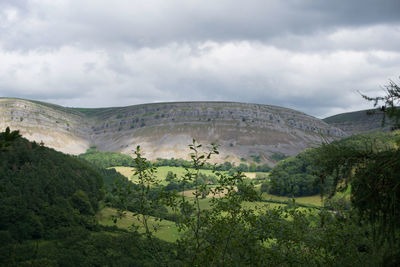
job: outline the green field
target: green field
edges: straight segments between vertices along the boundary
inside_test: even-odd
[[[322,203],[320,195],[314,195],[312,196],[296,197],[295,199],[297,203],[305,204],[309,204],[317,206],[322,206],[323,203]],[[263,192],[262,197],[264,200],[268,200],[287,201],[291,199],[291,198],[284,196],[278,196],[266,193],[264,193]]]
[[[126,212],[125,216],[118,220],[116,224],[112,221],[112,216],[117,214],[116,210],[108,207],[105,207],[99,211],[96,215],[100,225],[111,226],[116,225],[119,228],[130,230],[134,226],[139,226],[138,231],[143,234],[144,228],[140,223],[136,217],[134,217],[132,213],[128,211]],[[175,223],[167,220],[157,221],[156,222],[155,217],[150,217],[150,223],[151,227],[156,226],[158,230],[154,234],[154,236],[160,239],[170,242],[176,241],[179,236],[179,233]]]
[[[116,214],[116,210],[111,208],[103,208],[97,215],[100,224],[110,226],[115,225],[120,228],[129,230],[134,225],[139,226],[138,232],[144,232],[144,228],[140,224],[138,220],[133,216],[131,212],[126,212],[126,216],[120,219],[116,224],[112,221],[111,216]],[[156,221],[153,216],[150,221],[152,225],[157,225],[158,229],[154,234],[156,237],[169,242],[175,241],[179,236],[179,232],[174,222],[165,220],[160,221]],[[164,186],[168,183],[165,179],[169,171],[180,177],[186,174],[185,168],[181,167],[173,167],[163,166],[157,168],[156,176]],[[256,202],[244,202],[242,207],[261,211],[267,209],[285,206],[287,204],[281,203],[269,203],[267,202],[260,201]],[[314,196],[300,197],[295,198],[297,203],[302,204],[307,204],[319,207],[322,206],[321,198],[318,194]],[[131,167],[112,167],[117,171],[131,180],[136,181],[135,176],[133,176],[135,169]],[[264,192],[261,196],[263,200],[282,201],[282,202],[290,200],[288,197],[271,195]],[[206,198],[199,201],[201,209],[211,209],[211,198]],[[208,175],[214,175],[211,170],[200,170],[201,173]],[[254,179],[256,173],[245,173],[248,178]],[[189,201],[194,199],[189,192],[186,192],[185,196]],[[172,209],[167,207],[169,213],[173,213]]]
[[[162,181],[164,181],[165,177],[167,176],[168,172],[172,172],[178,176],[176,177],[181,177],[186,174],[186,169],[183,167],[176,167],[162,166],[157,168],[156,177]],[[135,171],[135,169],[131,167],[124,167],[120,166],[122,167],[111,167],[126,177],[130,179],[131,179]],[[245,172],[244,174],[247,178],[254,179],[256,176],[256,174],[266,174],[268,173],[258,172]],[[199,172],[206,175],[215,175],[212,170],[203,170],[203,169]],[[134,178],[133,181],[135,180]]]
[[[165,179],[168,173],[168,172],[172,172],[178,176],[176,177],[180,177],[185,176],[186,172],[185,168],[181,167],[176,167],[162,166],[157,168],[156,176],[158,180],[160,180],[162,185],[163,184],[165,185],[169,183],[165,180]],[[135,169],[131,167],[111,167],[113,168],[120,173],[132,181],[137,181],[137,179],[133,175],[135,171]],[[207,175],[216,175],[210,170],[200,170],[200,173]]]
[[[119,228],[129,230],[133,230],[132,226],[139,226],[138,230],[140,233],[144,233],[144,227],[140,223],[137,218],[133,216],[131,212],[127,211],[124,217],[118,220],[115,224],[112,219],[112,215],[116,215],[117,213],[115,209],[106,207],[99,211],[96,215],[100,225],[109,226],[116,226]],[[150,225],[157,227],[157,231],[153,232],[154,236],[162,240],[169,242],[174,242],[179,238],[180,234],[176,225],[174,222],[166,220],[158,221],[155,220],[155,217],[150,217]],[[262,202],[246,202],[242,204],[247,208],[256,209],[263,209],[272,208],[282,206],[285,204],[268,203]],[[210,209],[210,199],[200,199],[200,209]]]
[[[105,207],[99,211],[96,215],[101,225],[110,226],[116,225],[119,228],[128,230],[132,230],[132,225],[139,226],[138,231],[142,233],[144,232],[144,227],[140,223],[137,218],[133,216],[131,212],[126,212],[126,215],[122,218],[118,220],[115,225],[112,219],[112,215],[116,215],[116,210],[108,207]],[[157,226],[158,230],[153,235],[158,238],[169,242],[173,242],[177,240],[180,234],[174,222],[166,220],[156,221],[154,217],[150,217],[150,224]],[[244,202],[243,207],[250,209],[261,211],[267,209],[282,207],[287,204],[270,203],[258,201],[256,202]],[[304,204],[309,204],[317,206],[321,206],[320,197],[318,196],[311,196],[307,197],[302,197],[296,198],[296,202]],[[211,209],[211,198],[206,198],[199,201],[201,209]],[[282,197],[270,195],[265,193],[261,196],[266,200],[273,199],[271,200],[287,201],[288,197]],[[186,197],[190,201],[195,199],[192,197]],[[173,212],[171,208],[168,207],[169,214]]]
[[[168,172],[172,172],[178,176],[176,177],[183,177],[186,173],[185,168],[181,167],[176,167],[162,166],[157,168],[156,176],[160,180],[162,184],[166,185],[168,182],[164,180],[168,173]],[[321,198],[320,195],[311,196],[297,197],[295,198],[297,203],[306,204],[310,204],[316,206],[322,206]],[[133,181],[136,181],[135,177],[133,176],[135,169],[131,167],[113,167],[114,169]],[[278,196],[266,193],[262,193],[262,198],[265,200],[289,201],[291,198],[284,196]],[[207,175],[216,175],[210,170],[200,170],[200,173]],[[254,178],[257,172],[251,173],[253,172],[246,172],[245,175],[249,178]],[[188,194],[186,196],[190,197],[192,195]],[[207,200],[201,200],[204,202]]]

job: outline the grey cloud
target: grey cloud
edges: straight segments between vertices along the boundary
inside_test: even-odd
[[[161,46],[171,42],[202,42],[208,40],[222,42],[240,40],[249,40],[265,42],[282,35],[297,35],[302,36],[334,31],[339,27],[359,27],[382,24],[399,23],[400,1],[396,0],[375,1],[371,0],[365,1],[312,1],[306,0],[300,1],[256,0],[241,2],[227,0],[194,2],[176,0],[172,1],[162,1],[150,0],[145,2],[139,1],[86,1],[70,0],[41,5],[39,1],[25,3],[30,9],[30,16],[20,17],[20,22],[11,26],[8,30],[16,33],[2,41],[2,47],[10,49],[34,49],[42,47],[48,48],[66,45],[81,45],[89,47],[128,46],[142,47],[147,46]]]
[[[373,95],[379,91],[379,86],[400,73],[400,30],[399,1],[343,1],[280,0],[222,1],[127,1],[117,0],[11,1],[0,1],[0,96],[15,96],[48,101],[67,106],[95,107],[106,106],[119,106],[154,102],[200,100],[217,100],[247,102],[290,107],[320,117],[331,115],[335,112],[347,111],[368,106],[359,96],[357,90]]]
[[[358,95],[357,90],[374,95],[381,85],[398,73],[400,53],[365,52],[331,52],[323,54],[311,54],[282,50],[256,43],[242,42],[238,43],[213,43],[196,46],[170,45],[158,48],[133,49],[110,53],[100,53],[78,49],[65,49],[55,52],[38,52],[27,55],[0,53],[0,59],[6,67],[0,66],[0,96],[15,96],[45,100],[68,106],[100,107],[105,106],[119,106],[153,102],[200,100],[217,100],[246,102],[284,106],[297,109],[315,116],[331,115],[333,111],[355,109],[365,105],[364,100]],[[10,76],[7,65],[14,69],[14,74]],[[375,58],[379,58],[381,62],[377,64]],[[18,65],[22,60],[23,66]]]
[[[269,40],[268,43],[278,48],[312,53],[337,50],[349,50],[358,51],[375,50],[400,51],[400,23],[398,24],[389,24],[355,28],[356,27],[346,28],[339,28],[334,31],[322,32],[318,32],[312,35],[305,36],[297,34],[287,34],[279,35]]]

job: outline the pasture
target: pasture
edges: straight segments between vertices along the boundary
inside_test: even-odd
[[[112,221],[111,215],[116,215],[116,210],[111,208],[105,207],[98,212],[97,217],[101,225],[111,226],[115,225],[120,228],[129,230],[133,230],[132,225],[138,226],[138,231],[142,233],[144,232],[144,228],[135,216],[130,212],[126,212],[125,216],[118,220],[116,224]],[[177,240],[180,234],[174,222],[166,220],[159,221],[154,217],[150,217],[150,225],[157,227],[158,230],[154,232],[154,236],[158,238],[169,242],[173,242]],[[284,202],[289,201],[291,198],[283,196],[278,196],[265,193],[261,193],[261,198],[266,201],[250,202],[244,202],[242,207],[255,210],[257,213],[267,209],[282,207],[286,205],[285,203],[278,203],[264,202],[270,200]],[[156,176],[162,185],[166,185],[169,183],[165,179],[169,171],[175,174],[179,177],[184,176],[187,172],[185,168],[181,167],[174,167],[162,166],[157,168]],[[323,204],[319,195],[313,195],[315,196],[295,197],[296,203],[321,207]],[[131,167],[115,167],[113,168],[132,181],[137,181],[134,175],[135,169]],[[211,208],[212,194],[199,201],[200,208],[206,210]],[[195,201],[193,196],[194,190],[188,190],[178,194],[183,195],[189,201]],[[256,173],[246,172],[245,175],[251,179],[256,179]],[[200,173],[207,175],[216,175],[210,170],[200,170]],[[173,209],[167,207],[169,213],[173,213]],[[261,173],[264,175],[269,175],[266,173]]]
[[[169,183],[164,179],[167,177],[168,172],[172,172],[172,173],[176,174],[177,177],[181,177],[185,175],[187,172],[185,168],[181,167],[177,167],[161,166],[162,167],[157,167],[157,170],[155,174],[160,183],[165,185]],[[132,181],[137,181],[137,177],[136,179],[134,175],[135,171],[135,168],[129,167],[111,167],[113,168],[120,173]],[[200,173],[207,175],[216,175],[211,171],[213,170],[200,170]],[[188,169],[192,171],[194,169]]]
[[[124,216],[117,221],[117,223],[113,223],[112,216],[117,215],[117,211],[112,208],[106,207],[97,212],[96,216],[100,225],[109,226],[116,226],[119,228],[129,230],[133,230],[133,226],[138,226],[138,233],[145,233],[145,228],[140,223],[137,217],[133,216],[133,212],[126,211]],[[174,222],[166,220],[159,220],[154,217],[150,217],[150,226],[152,231],[155,226],[157,229],[157,231],[153,232],[155,237],[165,241],[172,242],[176,241],[179,236],[178,230]]]

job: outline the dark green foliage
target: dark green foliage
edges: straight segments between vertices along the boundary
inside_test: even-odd
[[[173,179],[169,178],[170,183],[164,188],[167,191],[172,191],[174,190],[178,192],[180,191],[193,189],[195,187],[195,183],[190,181],[187,181],[183,182],[176,179],[176,177]],[[207,175],[202,173],[198,173],[197,181],[198,185],[216,185],[218,184],[218,180],[217,176],[213,175]]]
[[[235,168],[235,171],[245,172],[249,171],[249,166],[246,164],[241,163],[238,167]]]
[[[261,165],[256,166],[256,171],[259,172],[269,172],[272,168],[266,163]]]
[[[254,162],[259,163],[260,163],[260,156],[251,156],[251,158],[252,158]]]
[[[307,206],[302,207],[293,200],[282,202],[279,208],[250,208],[244,206],[249,202],[261,200],[253,185],[239,173],[229,175],[225,172],[215,171],[215,177],[201,174],[200,169],[205,168],[211,156],[219,153],[215,145],[209,152],[202,152],[202,146],[194,142],[190,147],[192,161],[185,176],[181,177],[168,173],[169,186],[177,183],[179,190],[194,189],[194,197],[188,198],[169,191],[155,179],[154,166],[140,155],[140,149],[136,151],[135,166],[139,180],[135,185],[114,171],[92,167],[85,161],[59,153],[21,138],[9,142],[7,150],[0,153],[0,265],[9,266],[366,266],[398,266],[400,257],[399,230],[399,191],[400,155],[396,144],[399,134],[394,133],[390,135],[374,135],[354,137],[309,151],[298,157],[284,160],[277,166],[288,164],[280,170],[294,174],[295,179],[288,177],[289,182],[307,180],[299,177],[299,172],[316,176],[319,182],[333,181],[333,190],[345,189],[347,184],[351,184],[352,206],[343,198],[332,198],[326,204],[335,211]],[[132,210],[143,225],[146,234],[118,230],[114,227],[99,227],[93,215],[103,194],[102,176],[108,189],[106,199],[108,204],[123,210]],[[182,234],[176,243],[166,243],[154,238],[149,215],[174,220]],[[200,200],[209,193],[217,197],[211,198],[207,209],[201,207]],[[288,183],[291,194],[302,187],[296,188],[294,183]],[[262,184],[261,191],[267,190],[273,184]],[[219,166],[233,170],[232,165],[227,163]]]
[[[251,163],[250,164],[248,168],[250,172],[255,172],[257,168],[256,164],[253,162]]]
[[[273,194],[284,196],[301,196],[314,195],[319,193],[319,187],[315,182],[318,177],[315,174],[317,168],[313,164],[312,160],[316,153],[314,149],[310,149],[301,153],[295,157],[287,159],[278,163],[276,167],[271,170],[269,177],[270,181],[269,192]]]
[[[335,142],[322,147],[318,155],[315,159],[316,163],[322,165],[321,180],[328,176],[334,177],[333,186],[334,192],[344,190],[351,184],[351,201],[353,206],[372,223],[377,226],[374,238],[388,242],[392,245],[400,245],[400,212],[399,208],[400,202],[400,151],[395,144],[400,135],[399,131],[393,133],[381,134],[386,142],[382,142],[382,139],[371,139],[362,146],[358,147],[354,146],[352,142],[346,143]]]
[[[267,184],[266,183],[262,183],[260,188],[260,192],[263,193],[267,193],[269,190],[269,188]]]
[[[271,158],[278,162],[279,161],[283,160],[284,159],[288,158],[289,157],[282,153],[278,153],[276,152],[272,154]]]
[[[39,238],[50,235],[56,228],[77,225],[84,225],[89,228],[94,227],[95,221],[87,216],[94,214],[98,207],[98,202],[103,196],[102,187],[103,183],[101,175],[87,164],[78,159],[28,141],[22,138],[18,138],[9,145],[6,151],[0,152],[0,231],[7,231],[13,239],[19,240]]]
[[[108,184],[127,180],[113,170],[100,169],[74,157],[69,156],[29,141],[20,137],[8,131],[0,134],[1,142],[7,145],[7,150],[0,152],[0,266],[154,266],[159,262],[153,255],[152,244],[142,238],[139,234],[118,232],[111,228],[103,229],[110,232],[101,232],[94,215],[103,196],[103,176]],[[177,263],[170,244],[156,240],[159,255],[172,264]]]
[[[79,157],[84,159],[91,163],[95,164],[96,165],[101,168],[106,168],[118,166],[125,166],[127,167],[134,166],[134,162],[132,158],[128,155],[116,152],[101,152],[94,149],[89,149],[84,153],[79,155]]]
[[[254,172],[268,172],[272,169],[267,163],[260,165],[256,165],[253,163],[249,165],[242,163],[238,166],[236,166],[230,162],[225,162],[219,165],[214,165],[207,162],[200,168],[210,170],[229,171],[233,173],[238,171],[245,172],[249,171]],[[173,159],[175,158],[167,159],[163,159],[159,158],[151,164],[156,167],[163,166],[178,167],[182,167],[187,168],[191,167],[191,162],[181,159]],[[243,157],[241,160],[246,161]]]
[[[329,194],[332,181],[332,176],[327,176],[323,187],[321,187],[320,174],[321,169],[320,166],[325,163],[322,161],[316,163],[314,159],[319,155],[321,148],[313,148],[305,151],[294,157],[288,158],[279,162],[275,168],[271,171],[269,176],[270,182],[270,193],[278,195],[291,196],[305,196],[320,193],[322,188],[324,194]],[[366,151],[367,154],[371,150],[377,151],[390,149],[394,147],[398,138],[396,134],[378,132],[378,133],[355,135],[348,138],[337,141],[331,145],[338,144],[337,154],[339,155],[342,150],[350,156],[358,151]]]
[[[190,167],[190,161],[188,161],[181,159],[174,159],[176,158],[167,159],[157,158],[157,160],[151,164],[155,167],[165,166],[176,167],[186,167],[186,168]]]
[[[10,246],[1,247],[8,253],[7,261],[1,259],[7,254],[0,254],[0,263],[4,263],[8,266],[154,266],[159,265],[159,261],[154,255],[152,249],[152,244],[137,233],[133,232],[129,233],[110,228],[104,228],[105,231],[93,232],[87,230],[81,227],[69,228],[67,233],[63,239],[40,241],[25,241],[21,243],[10,243]],[[173,245],[157,240],[158,248],[158,253],[172,266],[179,266],[180,264],[172,250]]]
[[[79,189],[72,195],[71,199],[71,203],[73,208],[77,209],[80,213],[80,214],[93,215],[94,215],[94,211],[92,206],[86,193],[83,191]]]
[[[5,131],[5,132],[0,133],[0,152],[6,150],[6,149],[10,144],[12,142],[18,138],[20,137],[19,131],[13,131],[11,132],[9,127],[7,127]]]
[[[390,118],[392,125],[392,130],[399,129],[400,127],[400,108],[397,107],[400,103],[400,86],[390,79],[388,84],[384,86],[386,93],[386,95],[382,97],[369,97],[365,95],[362,95],[364,99],[374,102],[374,107],[376,107],[379,103],[383,102],[380,109],[383,114],[382,122],[382,126],[384,126],[386,122],[386,117]]]
[[[375,246],[374,253],[381,253],[382,265],[389,266],[398,266],[400,262],[400,176],[400,132],[394,132],[381,138],[371,139],[371,136],[366,136],[362,146],[350,142],[346,143],[334,142],[319,149],[318,155],[315,159],[315,164],[321,165],[320,181],[324,182],[327,176],[333,177],[333,193],[345,190],[349,184],[351,188],[351,199],[352,205],[361,217],[365,219],[371,227],[371,233]],[[372,97],[362,96],[368,100],[374,102],[374,106],[383,101],[381,109],[384,115],[382,123],[384,127],[386,115],[390,118],[394,129],[399,128],[400,124],[400,110],[396,107],[400,100],[400,87],[391,80],[385,87],[387,96],[379,97]]]

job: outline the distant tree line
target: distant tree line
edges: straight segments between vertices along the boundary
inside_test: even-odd
[[[95,147],[91,147],[93,148],[89,149],[84,153],[79,155],[80,158],[84,159],[89,162],[96,165],[101,168],[108,168],[118,166],[134,167],[134,161],[132,157],[128,155],[116,152],[103,152],[97,151]]]
[[[213,164],[207,163],[202,166],[201,165],[201,169],[211,170],[228,171],[235,172],[239,171],[244,172],[268,172],[272,169],[267,163],[259,165],[252,163],[249,165],[241,163],[237,166],[233,163],[229,162],[225,162],[217,165]],[[157,158],[157,160],[151,164],[156,167],[162,166],[179,167],[185,167],[187,168],[191,166],[191,161],[180,159],[170,158],[172,159],[165,159]]]
[[[102,168],[108,168],[117,166],[134,167],[135,165],[134,161],[132,157],[128,155],[116,152],[109,152],[99,151],[93,146],[84,153],[79,155],[79,157],[85,159],[85,160]],[[224,163],[215,165],[208,163],[201,167],[201,169],[211,170],[228,171],[232,173],[239,171],[244,172],[268,172],[272,169],[267,163],[263,164],[256,164],[253,162],[249,164],[240,163],[237,167],[234,163],[228,162],[224,162]],[[187,168],[191,166],[191,162],[183,159],[176,159],[174,158],[168,159],[156,158],[158,159],[151,164],[156,167],[164,166],[175,167],[182,167]]]
[[[322,193],[330,195],[333,181],[333,176],[327,176],[322,186],[319,175],[321,171],[320,165],[315,160],[321,152],[321,148],[311,148],[301,153],[294,157],[288,158],[279,162],[271,171],[269,177],[263,182],[262,191],[281,196],[307,196]],[[382,151],[392,149],[396,147],[396,141],[399,135],[397,132],[386,133],[382,132],[375,132],[377,133],[355,135],[348,138],[333,142],[333,144],[341,146],[350,147],[355,150],[374,151]]]

